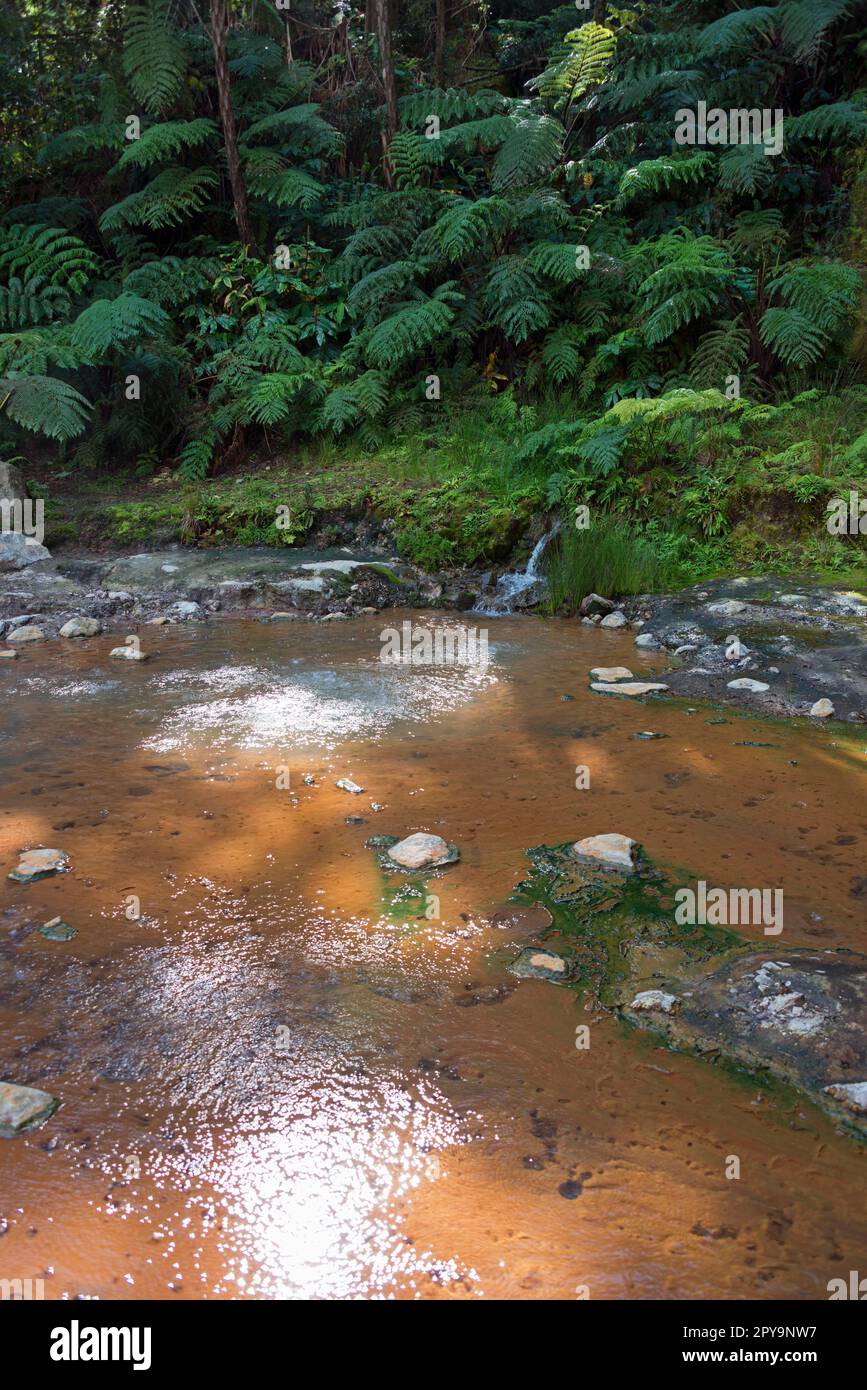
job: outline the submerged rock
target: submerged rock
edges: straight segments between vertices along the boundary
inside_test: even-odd
[[[8,878],[13,881],[26,884],[65,871],[69,865],[69,858],[64,852],[53,848],[39,848],[22,853],[16,869],[9,873]]]
[[[863,1025],[867,1008],[867,956],[847,951],[816,952],[797,950],[780,959],[766,952],[735,955],[703,978],[670,983],[669,990],[677,999],[676,1011],[647,1001],[655,994],[665,999],[667,990],[645,991],[643,1007],[636,1007],[636,999],[622,1010],[631,1021],[660,1029],[674,1045],[704,1054],[719,1055],[768,1073],[804,1091],[841,1121],[867,1134],[867,1080],[867,1033]],[[842,1081],[840,1077],[855,1075],[855,1082]]]
[[[656,682],[613,682],[593,681],[590,688],[597,693],[612,694],[635,697],[669,690],[668,684]]]
[[[59,941],[66,941],[72,939],[78,934],[76,929],[64,922],[59,916],[51,919],[39,929],[39,933],[48,940]]]
[[[422,832],[416,832],[395,844],[387,851],[389,858],[402,867],[409,869],[419,869],[437,866],[446,862],[452,862],[450,858],[450,848],[447,842],[440,836]]]
[[[640,649],[647,649],[652,650],[659,649],[661,645],[660,640],[652,633],[639,633],[635,639],[635,646]]]
[[[622,666],[604,667],[593,668],[590,672],[591,681],[607,683],[611,682],[630,681],[634,680],[633,674],[629,669]]]
[[[573,844],[572,851],[579,858],[605,868],[610,868],[620,872],[633,873],[635,868],[634,855],[636,845],[635,841],[619,833],[607,833],[585,838]]]
[[[109,654],[112,658],[124,659],[134,661],[143,661],[148,659],[148,654],[144,652],[139,648],[134,645],[112,648]]]
[[[347,792],[355,795],[362,794],[365,789],[361,786],[350,779],[346,778],[341,778],[336,781],[335,785],[339,788]]]
[[[57,1108],[60,1102],[49,1094],[37,1089],[0,1081],[0,1137],[8,1138],[44,1123]]]
[[[567,977],[568,969],[566,961],[554,952],[526,947],[508,967],[509,972],[519,978],[532,978],[555,981],[561,981]]]

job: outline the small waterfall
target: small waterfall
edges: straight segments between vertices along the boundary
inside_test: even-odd
[[[495,591],[489,598],[480,598],[479,604],[472,610],[487,616],[502,616],[510,614],[517,608],[526,608],[539,601],[545,584],[544,577],[538,572],[541,558],[549,543],[560,530],[560,522],[558,521],[537,542],[523,572],[503,574],[499,577]]]

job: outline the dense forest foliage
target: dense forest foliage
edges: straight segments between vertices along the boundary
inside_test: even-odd
[[[0,453],[49,460],[61,477],[145,479],[167,466],[198,489],[192,535],[228,534],[219,478],[255,474],[255,460],[315,459],[298,494],[299,534],[326,500],[320,480],[333,469],[338,494],[388,494],[404,550],[425,564],[472,563],[505,553],[516,516],[581,503],[637,518],[660,552],[700,568],[771,560],[798,537],[807,562],[844,568],[862,553],[858,537],[834,541],[821,523],[828,495],[867,484],[864,270],[867,253],[867,11],[854,0],[790,0],[736,9],[728,0],[555,4],[538,0],[46,0],[16,0],[0,17]],[[273,539],[254,523],[274,502],[258,478],[241,539]]]

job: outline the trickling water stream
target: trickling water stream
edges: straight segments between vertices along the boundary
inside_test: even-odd
[[[512,614],[516,608],[527,606],[531,602],[538,602],[544,587],[544,578],[539,569],[545,550],[561,528],[558,520],[537,542],[528,560],[526,568],[523,572],[509,572],[500,575],[494,593],[482,604],[473,610],[485,616],[500,616]]]
[[[865,949],[864,905],[849,894],[865,858],[861,749],[818,728],[778,726],[672,702],[645,705],[591,694],[588,668],[628,661],[638,675],[654,669],[626,637],[570,623],[505,617],[492,627],[488,668],[385,666],[379,661],[381,615],[341,624],[227,622],[154,630],[144,665],[108,660],[111,637],[32,648],[3,670],[0,850],[7,873],[22,845],[55,845],[70,853],[73,872],[24,887],[3,880],[0,925],[0,1077],[50,1090],[63,1106],[43,1128],[0,1144],[0,1277],[45,1277],[45,1296],[569,1298],[584,1284],[594,1297],[826,1297],[827,1279],[860,1267],[867,1230],[863,1152],[806,1101],[664,1048],[603,1013],[587,1015],[570,990],[510,977],[504,967],[538,925],[514,912],[492,919],[526,871],[525,847],[614,829],[636,837],[656,863],[722,883],[780,883],[785,887],[787,944]],[[438,920],[395,898],[364,839],[427,829],[459,844],[463,859],[430,883],[440,902]],[[79,931],[70,942],[47,941],[36,928],[57,914]],[[576,1026],[591,1022],[591,1049],[575,1049]],[[741,1157],[742,1179],[725,1180],[728,1155]],[[590,789],[576,791],[575,766],[590,767]],[[342,776],[366,788],[356,797],[334,787]],[[648,727],[667,738],[635,740]]]

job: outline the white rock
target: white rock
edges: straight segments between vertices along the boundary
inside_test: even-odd
[[[726,638],[725,659],[731,661],[739,660],[749,655],[750,651],[739,639],[735,634]]]
[[[615,694],[636,697],[670,689],[666,684],[653,682],[622,682],[618,683],[606,682],[592,682],[590,688],[598,693]]]
[[[615,869],[622,872],[632,873],[634,869],[634,859],[635,841],[619,833],[607,833],[585,838],[573,844],[572,850],[579,858],[595,863],[602,867]]]
[[[564,978],[567,972],[567,962],[555,953],[545,950],[535,950],[527,947],[508,968],[509,972],[519,978],[530,978],[556,980]]]
[[[362,794],[365,789],[361,786],[350,779],[346,778],[342,778],[337,780],[335,785],[339,788],[344,790],[352,794]]]
[[[14,629],[6,635],[6,641],[13,644],[24,643],[31,641],[43,640],[45,636],[43,629],[34,625],[24,625]]]
[[[593,668],[590,672],[591,679],[598,682],[617,682],[625,680],[630,681],[634,679],[633,673],[627,668],[620,666],[615,667],[607,667]]]
[[[673,1013],[676,1009],[678,1001],[676,996],[657,989],[640,992],[632,1002],[631,1008],[638,1011],[658,1010],[668,1014]]]
[[[658,649],[660,643],[656,636],[651,633],[641,633],[635,639],[635,646],[641,649]]]
[[[16,659],[18,654],[13,648],[8,648],[0,650],[0,659]]]
[[[867,1114],[867,1081],[850,1083],[836,1083],[825,1086],[823,1090],[838,1100],[851,1110],[859,1114]]]
[[[747,611],[747,606],[744,602],[733,600],[726,600],[708,605],[707,612],[724,616],[735,616]]]
[[[754,693],[766,693],[770,688],[768,684],[749,678],[740,678],[727,683],[727,688],[737,690],[745,690]]]
[[[0,1133],[10,1137],[26,1129],[37,1126],[49,1118],[59,1103],[53,1096],[39,1089],[0,1081]]]
[[[171,622],[176,622],[197,620],[204,617],[204,611],[196,601],[179,600],[174,603],[166,610],[165,617]]]
[[[29,883],[65,870],[69,863],[68,856],[62,851],[52,848],[37,848],[21,854],[16,868],[8,874],[8,878],[15,882]]]
[[[427,867],[448,855],[449,847],[446,841],[439,836],[422,832],[415,832],[393,846],[388,851],[388,857],[406,869],[419,869]]]
[[[812,717],[823,718],[832,717],[835,713],[835,708],[832,702],[826,698],[821,698],[813,704],[809,712]]]
[[[143,661],[148,659],[148,654],[139,649],[131,645],[113,648],[109,653],[110,657],[135,661]]]
[[[619,629],[627,626],[627,619],[624,613],[620,610],[615,611],[602,618],[599,626],[610,629]]]
[[[74,617],[62,626],[59,633],[60,637],[69,638],[89,637],[99,634],[102,630],[102,626],[98,619],[90,617]]]

